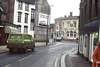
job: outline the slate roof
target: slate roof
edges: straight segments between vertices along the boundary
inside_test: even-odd
[[[37,0],[17,0],[19,1],[31,4],[35,4],[35,1]]]

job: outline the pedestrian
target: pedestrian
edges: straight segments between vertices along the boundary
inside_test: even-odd
[[[92,67],[100,67],[100,42],[97,42],[96,45],[95,50],[94,48],[93,57],[92,55],[93,60]]]

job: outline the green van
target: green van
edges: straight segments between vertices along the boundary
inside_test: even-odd
[[[9,48],[9,52],[13,52],[20,51],[20,52],[25,51],[26,53],[27,49],[32,49],[30,50],[34,51],[35,44],[34,40],[31,35],[25,34],[9,34],[7,42],[7,48]]]

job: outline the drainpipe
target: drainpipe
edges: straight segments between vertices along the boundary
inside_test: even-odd
[[[100,40],[100,22],[99,24],[99,42]]]

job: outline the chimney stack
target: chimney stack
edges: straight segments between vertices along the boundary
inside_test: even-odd
[[[74,13],[70,12],[70,16],[73,16],[73,14]]]

